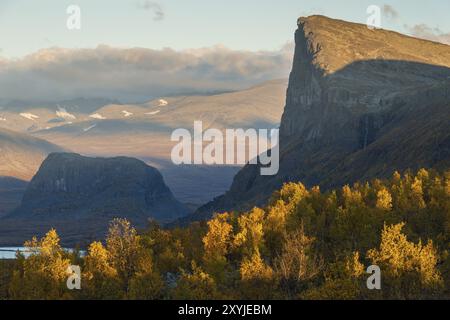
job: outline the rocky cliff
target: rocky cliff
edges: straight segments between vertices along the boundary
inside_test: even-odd
[[[13,230],[16,235],[20,235],[22,241],[27,239],[28,231],[40,234],[52,228],[57,228],[66,244],[93,238],[101,238],[107,230],[108,224],[113,218],[127,218],[137,227],[145,227],[149,219],[154,219],[160,222],[168,222],[185,215],[189,212],[183,205],[176,200],[167,186],[158,170],[137,159],[123,157],[111,158],[90,158],[70,153],[52,153],[47,158],[29,184],[23,198],[21,206],[1,221],[0,234],[5,237]]]
[[[269,177],[259,176],[259,167],[248,165],[238,173],[230,190],[224,195],[202,207],[189,219],[202,219],[210,216],[213,212],[234,209],[246,209],[251,206],[265,202],[273,191],[287,181],[301,181],[310,186],[319,185],[325,189],[359,180],[390,175],[394,170],[415,169],[421,167],[449,168],[450,161],[450,46],[414,38],[386,30],[370,30],[364,25],[335,20],[320,15],[299,19],[295,36],[296,48],[280,130],[280,170],[276,176]]]

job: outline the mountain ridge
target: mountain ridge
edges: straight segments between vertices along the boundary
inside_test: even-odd
[[[178,199],[184,203],[191,203],[197,207],[226,191],[229,187],[238,168],[233,166],[175,166],[171,160],[171,151],[175,144],[170,138],[172,131],[181,127],[192,131],[194,121],[201,120],[204,124],[218,129],[247,127],[266,128],[278,127],[281,119],[283,103],[287,86],[287,79],[278,79],[264,82],[242,90],[205,96],[206,95],[162,97],[140,104],[124,104],[108,103],[86,113],[71,107],[77,102],[43,107],[32,107],[20,110],[21,115],[11,109],[0,110],[0,116],[7,120],[0,122],[0,126],[32,135],[58,145],[68,147],[71,151],[88,156],[101,157],[129,156],[137,158],[160,170],[170,188]]]

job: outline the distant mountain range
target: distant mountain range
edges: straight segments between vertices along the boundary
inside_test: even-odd
[[[61,106],[71,112],[84,113],[89,113],[94,111],[103,106],[110,104],[117,104],[121,103],[117,100],[102,98],[83,98],[81,97],[72,99],[57,101],[36,101],[14,100],[10,101],[0,100],[0,112],[11,111],[14,113],[20,112],[35,108],[42,108],[51,110],[56,109]]]
[[[325,189],[375,177],[386,177],[396,170],[415,169],[422,167],[450,168],[450,46],[414,38],[383,30],[371,30],[365,25],[336,20],[320,16],[299,19],[295,37],[296,47],[293,66],[290,77],[285,108],[280,127],[280,170],[276,176],[260,176],[258,166],[248,165],[237,174],[229,191],[201,208],[186,221],[206,219],[215,212],[244,209],[266,202],[272,192],[288,181],[301,181],[309,186],[318,185]]]
[[[179,127],[192,130],[194,121],[203,121],[205,128],[210,127],[219,129],[232,128],[269,128],[278,127],[281,119],[288,80],[273,80],[245,90],[204,96],[163,97],[141,104],[120,104],[104,99],[79,99],[45,105],[18,104],[14,107],[4,107],[0,114],[0,127],[28,134],[43,139],[67,149],[84,155],[109,157],[116,156],[129,156],[138,158],[158,168],[175,194],[180,200],[197,206],[208,201],[221,194],[230,186],[233,178],[239,167],[228,166],[214,167],[193,166],[177,167],[172,164],[170,157],[171,150],[175,143],[170,140],[171,132]],[[25,175],[17,173],[13,176],[28,179],[32,176],[29,172]]]

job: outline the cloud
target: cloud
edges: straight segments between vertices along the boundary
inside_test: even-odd
[[[409,34],[415,37],[423,39],[442,43],[450,45],[450,34],[443,31],[437,27],[434,28],[422,23],[423,24],[418,24],[411,26],[407,24],[404,24],[404,28],[406,29]],[[383,14],[387,17],[391,19],[397,19],[399,16],[398,12],[390,5],[383,5]]]
[[[291,65],[294,44],[290,43],[275,51],[242,51],[232,50],[222,46],[177,51],[169,48],[158,50],[139,48],[121,49],[103,45],[93,49],[72,49],[54,48],[44,49],[17,60],[0,60],[0,97],[7,100],[17,99],[24,100],[57,100],[81,97],[103,97],[128,101],[135,101],[164,96],[188,93],[200,93],[240,89],[276,78],[287,78]]]
[[[382,12],[385,17],[391,20],[396,20],[399,16],[398,12],[397,12],[393,6],[386,4],[382,7]]]
[[[438,28],[433,28],[425,24],[418,24],[411,27],[412,26],[405,25],[405,27],[412,36],[420,38],[437,42],[439,42],[450,45],[450,33],[446,33],[444,32]]]
[[[160,4],[156,2],[145,0],[147,1],[142,1],[138,3],[137,4],[137,8],[153,12],[154,16],[153,20],[156,21],[160,21],[164,19],[165,15],[165,13],[162,8]]]

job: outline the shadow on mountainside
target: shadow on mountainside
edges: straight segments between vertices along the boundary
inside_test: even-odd
[[[398,60],[362,60],[350,64],[332,74],[324,75],[307,61],[294,62],[294,68],[303,72],[291,73],[286,105],[281,123],[280,142],[280,170],[276,176],[260,176],[259,165],[247,165],[237,174],[229,191],[211,202],[198,209],[196,213],[180,220],[180,224],[209,218],[215,212],[234,210],[246,210],[256,205],[263,205],[273,192],[288,181],[300,181],[309,186],[319,185],[324,190],[376,177],[387,177],[397,170],[416,169],[423,167],[450,168],[450,67]]]

